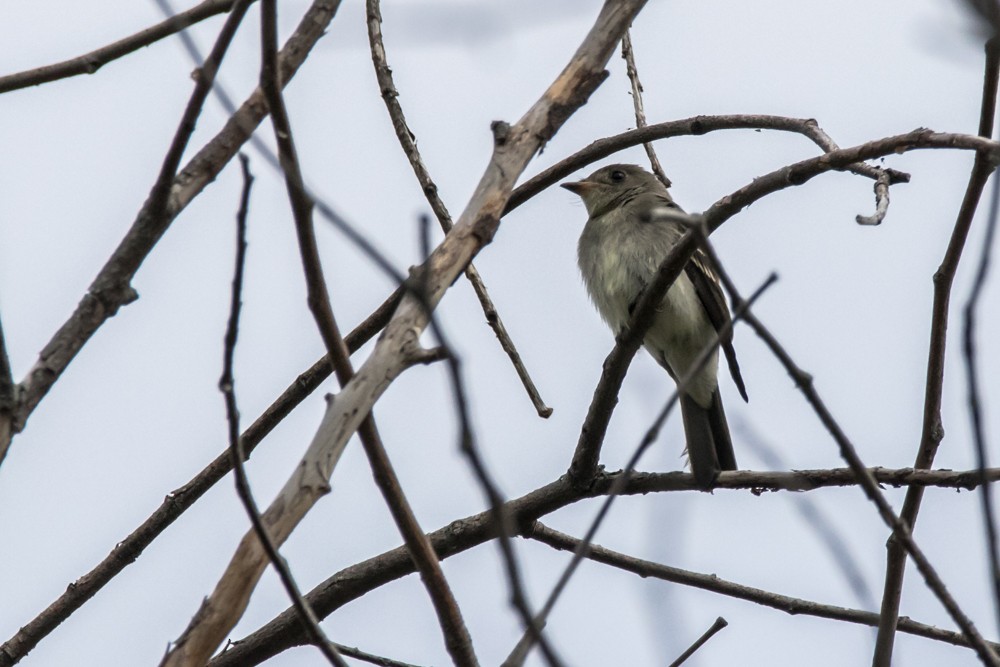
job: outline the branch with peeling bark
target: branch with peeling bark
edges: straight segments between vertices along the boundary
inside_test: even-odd
[[[413,279],[422,289],[420,298],[407,292],[368,359],[328,406],[319,429],[299,465],[263,515],[277,545],[284,541],[320,496],[328,491],[330,477],[351,435],[358,430],[374,404],[389,385],[405,369],[421,360],[419,336],[428,323],[429,313],[475,254],[492,239],[516,178],[528,162],[577,107],[581,106],[606,75],[604,67],[624,30],[644,4],[643,0],[609,2],[603,7],[595,25],[564,71],[520,121],[509,128],[494,124],[495,152],[466,210],[447,237],[415,273]],[[248,534],[241,542],[207,602],[209,609],[244,608],[255,585],[264,556],[254,534]],[[194,631],[202,620],[197,614],[188,630]],[[221,623],[209,633],[213,639],[220,636]]]

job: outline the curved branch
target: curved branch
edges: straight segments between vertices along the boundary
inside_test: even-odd
[[[769,115],[738,114],[734,115],[699,116],[651,125],[595,141],[586,147],[536,175],[514,190],[504,214],[513,210],[538,193],[579,169],[621,150],[656,140],[684,136],[698,136],[719,130],[753,129],[764,129],[802,134],[826,152],[840,149],[812,119],[801,119]],[[879,170],[869,165],[858,164],[850,168],[858,173],[876,180]],[[889,168],[890,183],[909,182],[909,175]]]

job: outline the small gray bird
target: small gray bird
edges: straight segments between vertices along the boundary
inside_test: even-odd
[[[661,262],[685,231],[684,222],[677,218],[682,212],[665,188],[652,174],[635,165],[614,164],[600,169],[582,181],[565,183],[561,186],[581,196],[590,216],[578,243],[578,261],[588,292],[602,317],[616,334],[624,328],[644,288],[652,281]],[[668,291],[643,342],[646,349],[676,382],[688,374],[701,351],[711,342],[718,339],[720,329],[731,319],[718,279],[706,254],[698,249]],[[721,470],[737,470],[733,446],[718,387],[718,350],[690,382],[680,400],[691,469],[699,486],[709,488]],[[748,399],[735,355],[731,330],[720,341],[734,380],[744,401]]]

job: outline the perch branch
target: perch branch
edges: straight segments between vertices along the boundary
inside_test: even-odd
[[[328,578],[305,596],[322,618],[376,589],[416,571],[405,545],[350,566]],[[596,498],[608,493],[622,473],[602,473],[597,475],[588,489],[579,489],[566,476],[505,503],[505,512],[520,534],[529,529],[535,520],[586,498]],[[293,610],[287,610],[264,626],[231,646],[210,663],[211,667],[245,667],[258,664],[291,647],[303,644],[306,639]],[[764,490],[807,489],[858,484],[854,470],[841,469],[774,473],[745,471],[721,472],[714,488],[741,488],[757,494]],[[494,513],[489,510],[454,521],[428,536],[440,558],[445,559],[497,538],[497,528]],[[939,483],[948,488],[968,488],[978,485],[978,472],[891,470],[876,468],[870,471],[880,483],[901,484],[920,483],[930,485]],[[878,614],[828,606],[785,597],[780,605],[770,604],[773,594],[764,592],[759,597],[749,588],[750,593],[744,599],[798,613],[851,621],[872,626],[877,625]],[[622,492],[630,495],[664,491],[699,491],[691,473],[635,473]],[[900,618],[901,631],[968,648],[970,642],[960,633],[947,631]],[[703,575],[709,583],[720,581],[715,577]],[[1000,468],[990,472],[994,479],[1000,476]],[[849,617],[828,614],[850,612]]]

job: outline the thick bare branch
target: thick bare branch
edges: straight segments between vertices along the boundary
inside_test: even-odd
[[[520,121],[513,126],[494,123],[494,154],[467,208],[447,237],[415,273],[414,282],[422,288],[419,297],[407,292],[367,361],[329,405],[316,435],[296,469],[265,513],[276,541],[286,538],[329,484],[329,480],[347,442],[389,384],[417,359],[410,351],[420,349],[419,336],[428,323],[429,313],[476,253],[492,239],[515,180],[532,157],[607,76],[603,68],[624,29],[644,4],[643,0],[620,1],[606,2],[595,24],[564,71]],[[253,570],[258,557],[244,539],[215,589],[237,599],[249,594],[246,563]]]

